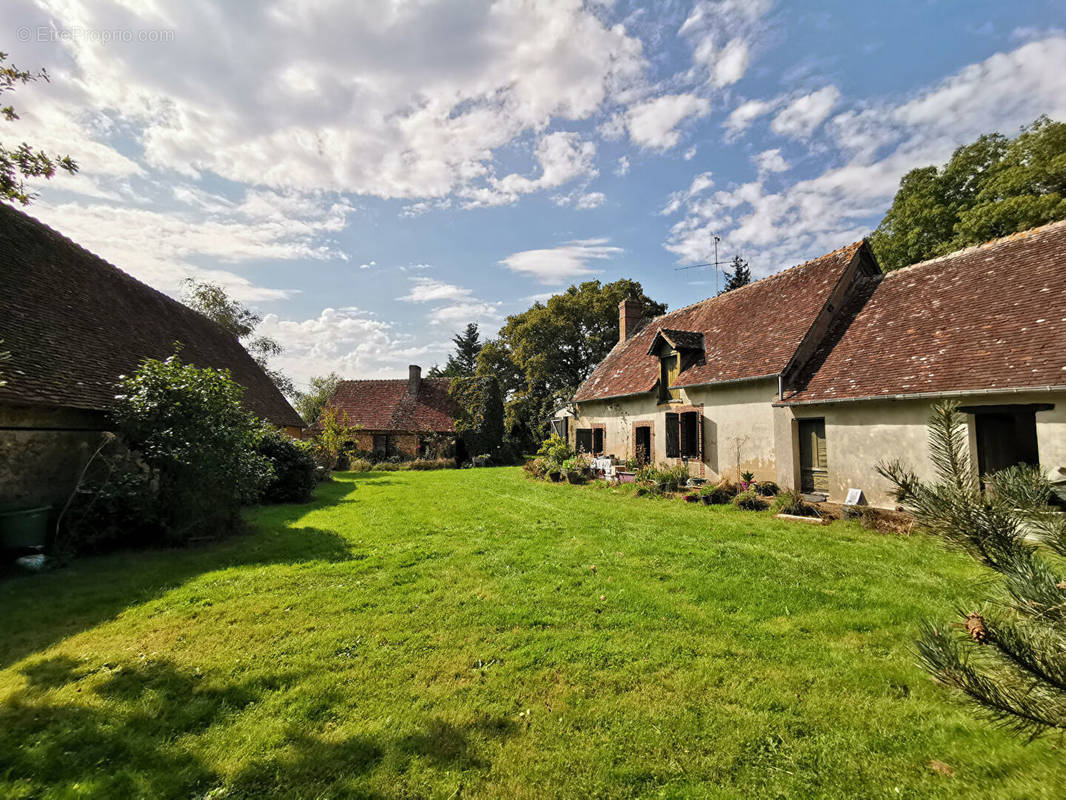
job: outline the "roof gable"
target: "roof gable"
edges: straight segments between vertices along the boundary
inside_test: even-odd
[[[822,402],[884,396],[900,396],[973,390],[1001,390],[1066,385],[1066,222],[1058,222],[888,273],[865,303],[851,310],[817,368],[798,389],[784,394],[785,402]]]
[[[0,338],[12,357],[2,366],[7,385],[0,388],[0,401],[100,411],[112,408],[119,376],[135,371],[144,358],[168,358],[180,342],[180,359],[195,366],[228,369],[234,380],[245,388],[244,405],[254,414],[277,425],[302,427],[304,423],[265,373],[229,332],[186,306],[140,282],[31,217],[0,202],[0,277],[4,288],[0,295]]]
[[[858,242],[738,289],[665,314],[647,323],[638,333],[615,346],[577,391],[573,400],[580,402],[650,392],[659,380],[659,360],[649,352],[660,331],[668,338],[670,332],[701,336],[705,356],[683,370],[676,385],[681,387],[744,380],[779,374],[787,367],[864,243]]]
[[[354,380],[341,381],[327,404],[346,413],[351,424],[372,431],[383,431],[437,433],[454,432],[454,405],[449,395],[450,378],[422,378],[416,398],[408,394],[408,379]]]

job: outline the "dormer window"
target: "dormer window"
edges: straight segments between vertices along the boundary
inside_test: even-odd
[[[677,382],[680,372],[680,354],[673,350],[660,355],[660,402],[680,401],[680,389],[670,388]]]
[[[667,329],[663,329],[657,332],[648,351],[648,355],[658,357],[660,364],[659,397],[661,403],[681,402],[681,394],[678,385],[681,373],[693,365],[704,361],[704,347],[702,334],[696,332]]]

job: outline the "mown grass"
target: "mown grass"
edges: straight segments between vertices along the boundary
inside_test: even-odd
[[[920,618],[949,614],[954,601],[968,602],[978,570],[927,537],[888,538],[842,522],[824,528],[777,521],[767,514],[628,497],[611,490],[529,482],[516,470],[346,474],[320,488],[314,504],[260,509],[249,514],[255,532],[211,547],[89,558],[57,572],[0,581],[0,796],[12,798],[653,797],[930,797],[1061,798],[1066,781],[1066,760],[1053,740],[1026,745],[978,718],[916,668],[909,647]]]

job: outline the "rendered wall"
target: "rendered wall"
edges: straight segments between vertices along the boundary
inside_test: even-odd
[[[612,400],[578,403],[577,416],[569,421],[568,434],[571,445],[576,443],[575,429],[603,426],[605,452],[620,459],[634,458],[635,452],[633,427],[642,423],[652,423],[653,459],[655,463],[680,461],[666,458],[665,414],[697,407],[702,413],[703,463],[690,461],[690,473],[715,480],[723,475],[736,478],[736,445],[740,445],[740,470],[754,472],[757,480],[774,480],[776,475],[773,401],[777,399],[776,378],[718,386],[681,389],[681,404],[659,404],[654,393]]]
[[[777,441],[778,484],[792,487],[798,485],[798,465],[796,437],[796,419],[824,417],[831,501],[843,501],[849,488],[861,488],[869,504],[882,507],[894,507],[896,501],[888,494],[892,486],[876,472],[875,465],[880,460],[901,459],[913,468],[921,478],[933,478],[933,467],[928,455],[927,421],[933,401],[928,399],[851,402],[775,409],[775,434]],[[957,399],[965,405],[1052,403],[1055,409],[1036,413],[1038,444],[1041,464],[1057,478],[1066,477],[1066,392],[1037,392],[1022,394],[960,395]],[[977,463],[972,414],[968,415],[972,460]]]

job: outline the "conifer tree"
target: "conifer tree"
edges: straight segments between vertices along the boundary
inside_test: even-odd
[[[477,323],[469,323],[463,331],[457,333],[452,339],[455,346],[454,354],[450,355],[444,369],[434,366],[428,373],[430,377],[471,377],[475,374],[477,367],[477,358],[483,346]]]
[[[919,523],[996,574],[995,593],[982,607],[961,609],[961,621],[953,625],[925,622],[916,646],[922,665],[936,680],[965,694],[999,722],[1032,737],[1050,730],[1066,731],[1066,561],[1066,515],[1050,505],[1057,497],[1040,467],[1018,465],[992,475],[978,477],[969,457],[967,430],[956,403],[946,402],[935,405],[929,423],[930,453],[938,478],[926,483],[898,461],[879,464],[877,470],[894,484],[896,497],[917,516]]]
[[[723,294],[751,283],[751,279],[750,270],[747,262],[742,259],[739,255],[735,255],[731,262],[732,272],[725,272],[726,282],[725,286],[719,294]]]

